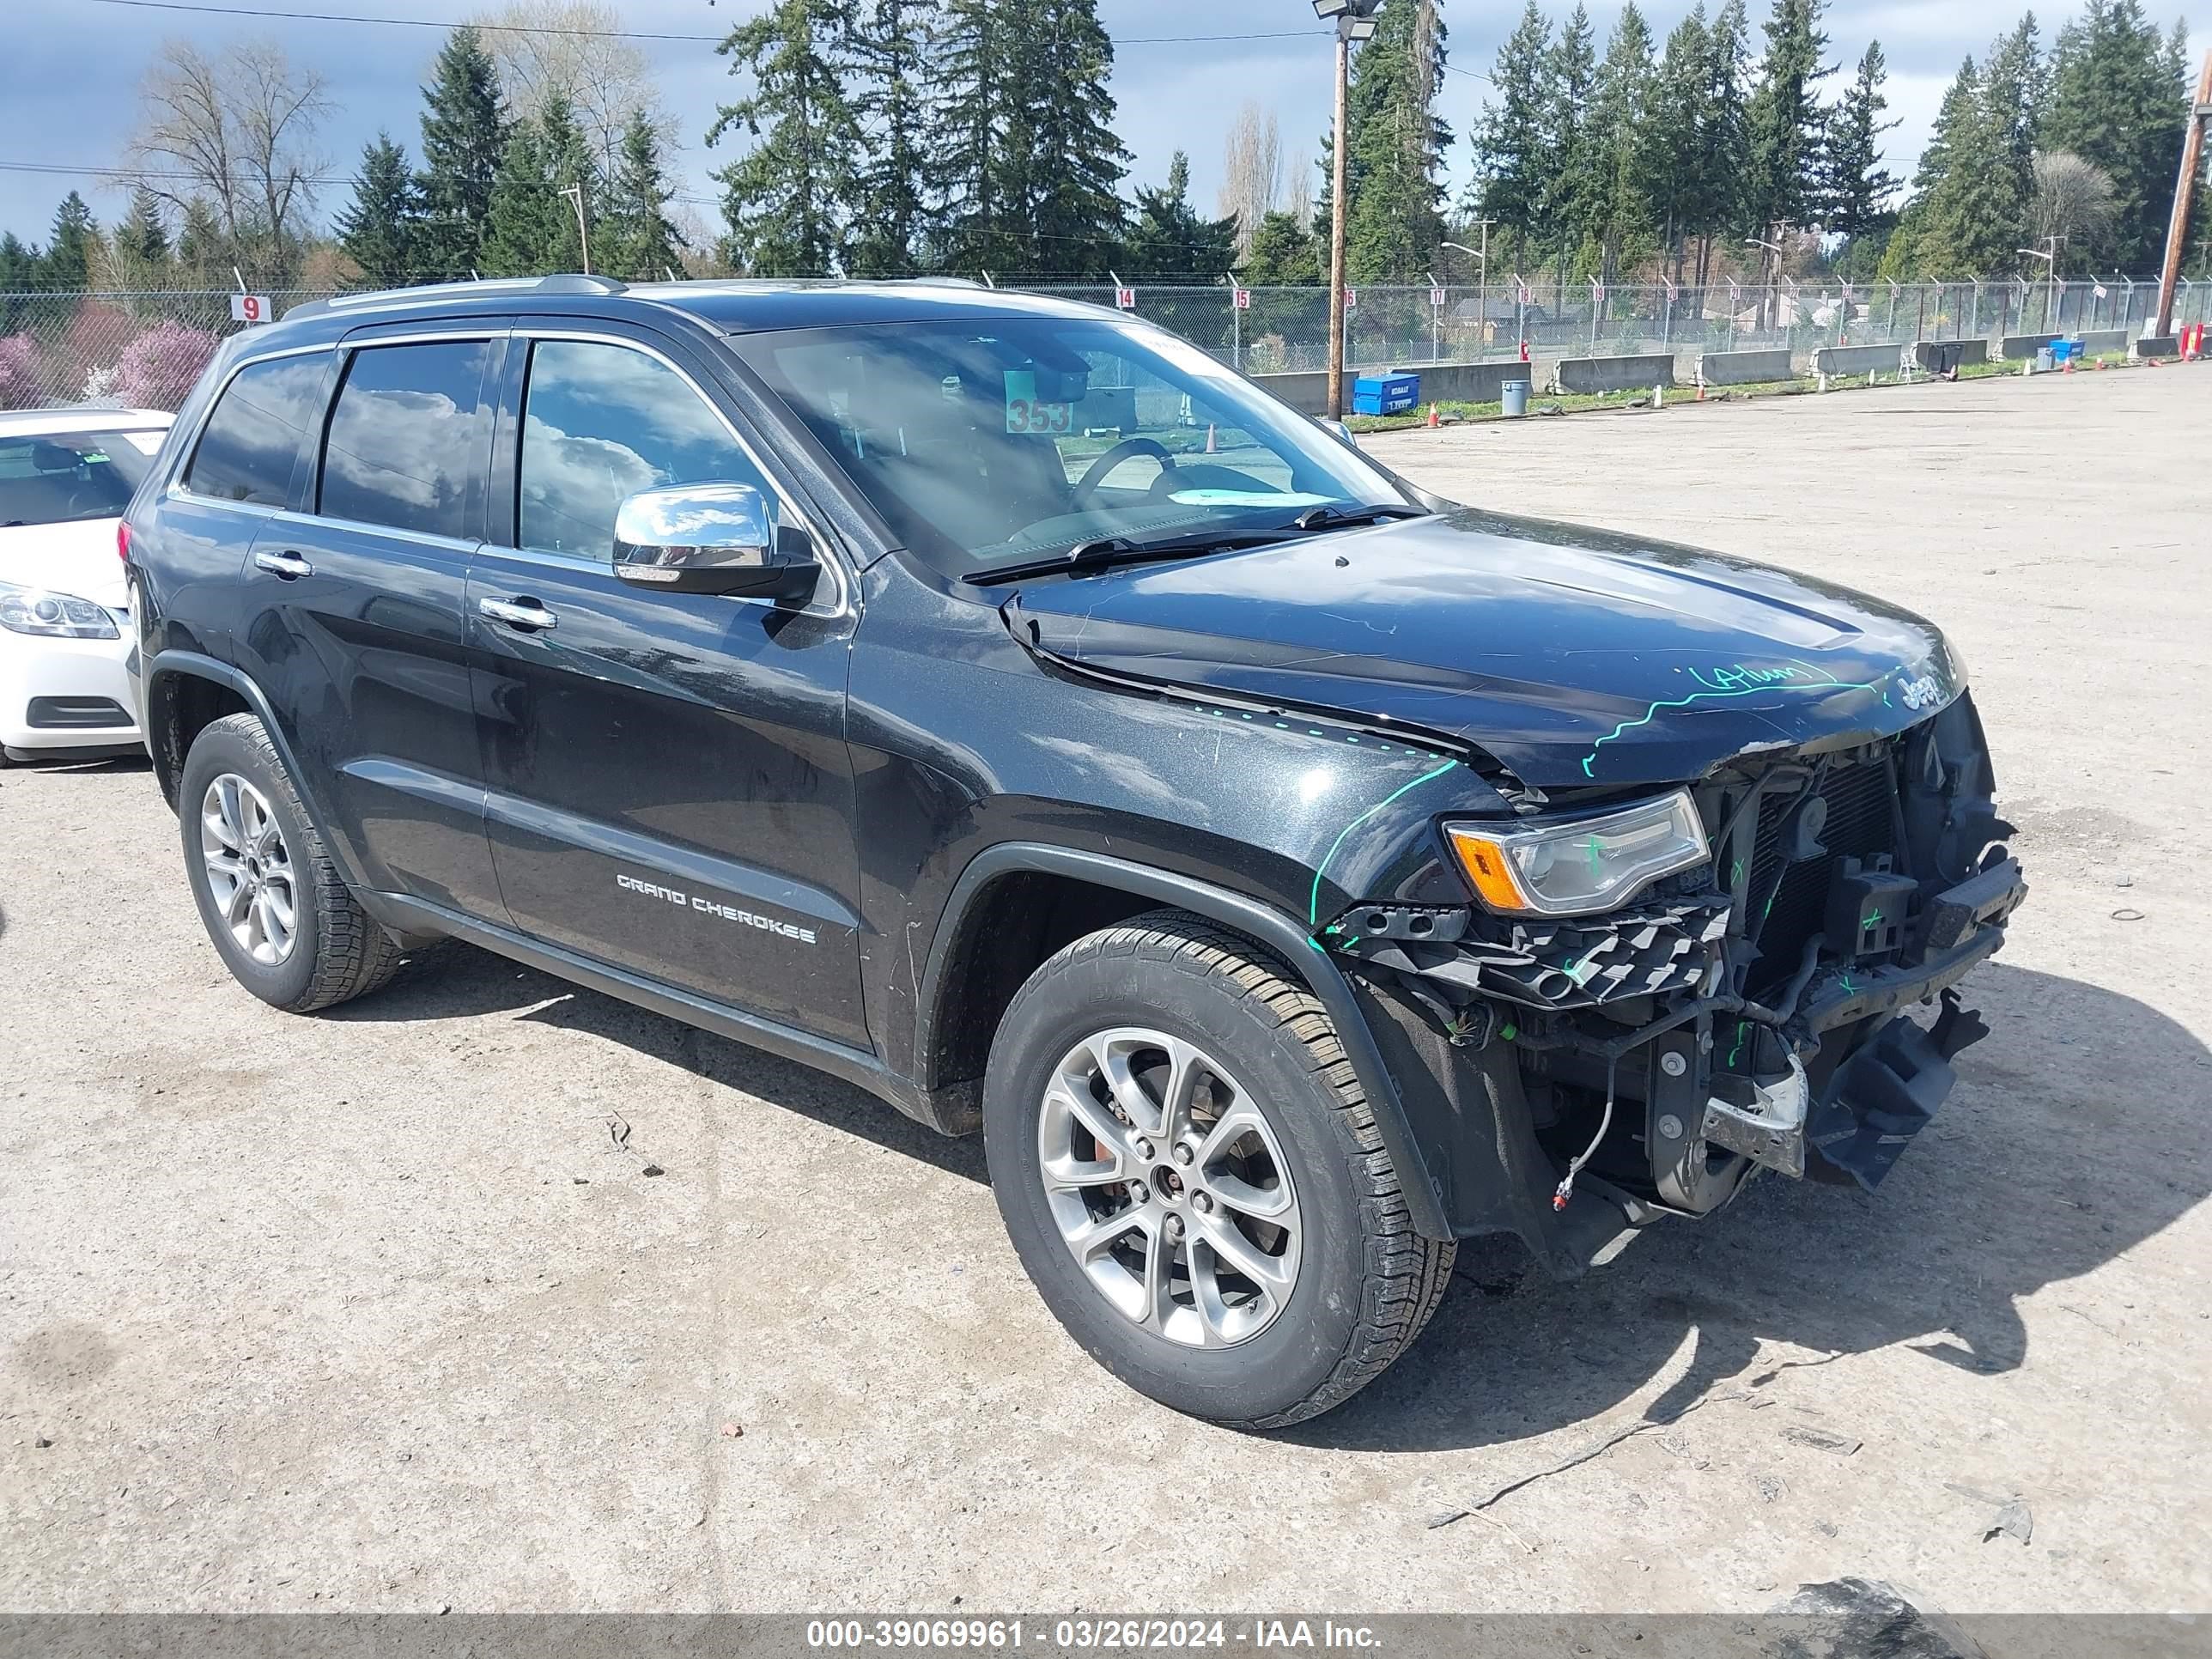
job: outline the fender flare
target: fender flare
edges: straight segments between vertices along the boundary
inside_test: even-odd
[[[947,902],[924,969],[915,1050],[917,1058],[930,1052],[943,988],[942,978],[959,921],[984,885],[1006,873],[1034,872],[1068,877],[1191,911],[1246,935],[1275,953],[1323,1004],[1371,1109],[1382,1142],[1399,1172],[1411,1219],[1423,1236],[1444,1241],[1454,1237],[1435,1180],[1412,1129],[1401,1094],[1388,1067],[1350,982],[1334,958],[1315,945],[1307,931],[1287,914],[1249,896],[1178,873],[1085,850],[1039,842],[1000,842],[980,852],[964,868]]]
[[[352,867],[348,850],[327,829],[330,822],[313,793],[270,700],[255,681],[234,666],[200,652],[172,647],[158,652],[147,662],[143,681],[145,706],[141,715],[147,723],[149,753],[153,748],[151,720],[164,679],[180,677],[197,678],[222,684],[238,695],[264,726],[330,856],[348,886],[357,891],[362,884],[357,870]],[[184,757],[178,757],[179,778]]]

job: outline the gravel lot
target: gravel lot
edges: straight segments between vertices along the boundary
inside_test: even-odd
[[[382,995],[313,1019],[275,1014],[231,985],[202,934],[183,883],[173,821],[138,765],[0,772],[0,1607],[28,1609],[1474,1609],[1747,1610],[1844,1573],[1910,1582],[1952,1610],[2212,1609],[2212,1057],[2211,921],[2188,824],[2206,807],[2212,371],[2168,370],[1891,390],[1407,434],[1374,441],[1394,465],[1459,498],[1694,540],[1860,585],[1936,616],[1964,646],[2034,890],[2004,955],[1972,982],[1996,1034],[1965,1057],[1960,1091],[1876,1198],[1768,1180],[1709,1224],[1662,1228],[1581,1285],[1542,1283],[1502,1249],[1463,1252],[1459,1284],[1417,1352],[1349,1407],[1291,1435],[1254,1438],[1182,1419],[1120,1388],[1062,1336],[1018,1273],[983,1182],[980,1145],[940,1141],[843,1085],[465,949],[434,957]],[[1424,1523],[1629,1425],[1711,1394],[1704,1408],[1440,1530]],[[2027,1498],[2033,1540],[1984,1537],[1995,1508],[1951,1486]],[[1793,1440],[1793,1427],[1863,1441],[1846,1455]]]

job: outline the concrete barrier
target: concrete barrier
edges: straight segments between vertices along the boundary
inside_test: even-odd
[[[2002,337],[1998,343],[1998,356],[2003,360],[2018,361],[2033,358],[2041,349],[2050,346],[2061,337],[2055,334],[2045,333]]]
[[[1255,374],[1249,378],[1304,415],[1318,416],[1327,415],[1328,377],[1326,371],[1304,371]],[[1347,372],[1346,394],[1349,398],[1351,376]]]
[[[1419,398],[1424,406],[1431,402],[1496,403],[1502,398],[1502,386],[1507,380],[1534,380],[1535,366],[1515,359],[1489,362],[1400,365],[1383,372],[1415,374],[1420,377]],[[1328,376],[1326,371],[1299,371],[1255,374],[1251,379],[1300,412],[1312,416],[1327,414]],[[1346,369],[1345,392],[1348,403],[1358,373],[1376,373],[1372,369],[1356,371]]]
[[[1697,384],[1710,386],[1741,386],[1787,380],[1794,378],[1793,356],[1787,348],[1705,353],[1697,359],[1694,373]]]
[[[1916,342],[1911,349],[1915,362],[1921,370],[1930,373],[1945,373],[1960,367],[1986,364],[1989,359],[1989,342],[1984,338]]]
[[[1675,385],[1675,358],[1670,352],[1640,356],[1564,358],[1554,366],[1551,384],[1553,392],[1584,394],[1650,389],[1655,386],[1671,387]]]
[[[1499,403],[1504,382],[1516,380],[1534,382],[1534,365],[1515,359],[1503,361],[1460,363],[1409,363],[1394,367],[1389,373],[1417,374],[1420,379],[1419,395],[1423,405],[1433,402]]]
[[[2085,331],[2079,335],[2084,356],[2094,356],[2116,353],[2125,354],[2133,338],[2129,329],[2120,328],[2098,331]]]
[[[1816,375],[1841,376],[1863,375],[1901,370],[1905,350],[1896,344],[1818,348],[1812,355],[1812,372]]]
[[[2138,360],[2162,360],[2177,359],[2179,355],[2179,336],[2162,337],[2147,337],[2136,340],[2132,346],[2133,356]]]

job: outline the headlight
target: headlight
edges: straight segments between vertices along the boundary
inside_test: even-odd
[[[1510,823],[1448,823],[1444,830],[1464,871],[1488,908],[1506,914],[1577,915],[1608,910],[1624,902],[1656,878],[1696,866],[1710,858],[1709,843],[1688,792],[1678,790],[1666,796],[1600,815],[1571,819],[1529,820]]]
[[[109,611],[96,603],[71,595],[0,582],[0,626],[12,632],[36,636],[86,639],[118,639],[119,633]]]

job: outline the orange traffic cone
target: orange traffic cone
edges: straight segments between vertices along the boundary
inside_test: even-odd
[[[1205,453],[1210,454],[1218,453],[1217,431],[1214,423],[1209,423]]]
[[[1440,422],[1437,404],[1432,401],[1429,407],[1426,422],[1427,428],[1433,429],[1440,427]]]

